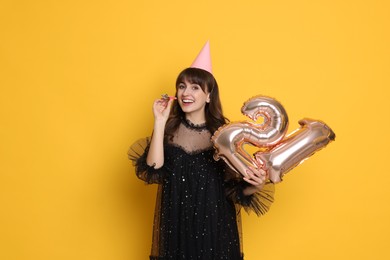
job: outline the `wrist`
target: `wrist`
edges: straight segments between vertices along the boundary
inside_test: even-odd
[[[154,127],[162,128],[166,128],[165,127],[167,120],[168,119],[158,118],[156,119],[155,119],[154,123]]]

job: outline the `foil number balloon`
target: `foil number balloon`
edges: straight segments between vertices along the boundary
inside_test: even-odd
[[[283,175],[301,163],[306,159],[335,139],[335,134],[326,124],[321,121],[306,118],[299,121],[301,128],[296,130],[285,138],[288,126],[288,119],[286,111],[280,103],[273,98],[262,96],[256,96],[245,102],[241,110],[244,115],[255,121],[261,116],[264,120],[262,124],[258,124],[253,122],[232,122],[221,127],[216,131],[212,137],[212,141],[216,150],[214,156],[216,160],[223,158],[232,169],[244,176],[247,176],[246,170],[250,167],[263,168],[268,172],[269,178],[274,184],[282,181]],[[262,148],[252,156],[247,153],[244,148],[245,143],[260,148]]]

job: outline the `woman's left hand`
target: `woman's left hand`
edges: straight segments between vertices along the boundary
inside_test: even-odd
[[[252,184],[254,188],[258,191],[260,191],[263,187],[266,182],[267,176],[267,172],[262,169],[254,168],[255,167],[250,167],[247,171],[247,177],[243,177],[244,180],[250,184]]]

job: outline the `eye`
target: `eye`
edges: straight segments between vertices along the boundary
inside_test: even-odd
[[[200,88],[200,86],[198,85],[192,85],[192,89],[195,90],[199,90]]]
[[[186,86],[183,84],[179,84],[178,89],[184,89]]]

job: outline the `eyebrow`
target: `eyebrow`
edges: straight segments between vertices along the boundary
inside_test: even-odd
[[[201,85],[197,83],[193,83],[189,82],[188,81],[189,85],[193,86],[191,85],[195,85],[201,87]],[[179,82],[178,85],[182,85],[181,84],[185,85],[187,84],[183,81],[181,82]]]

